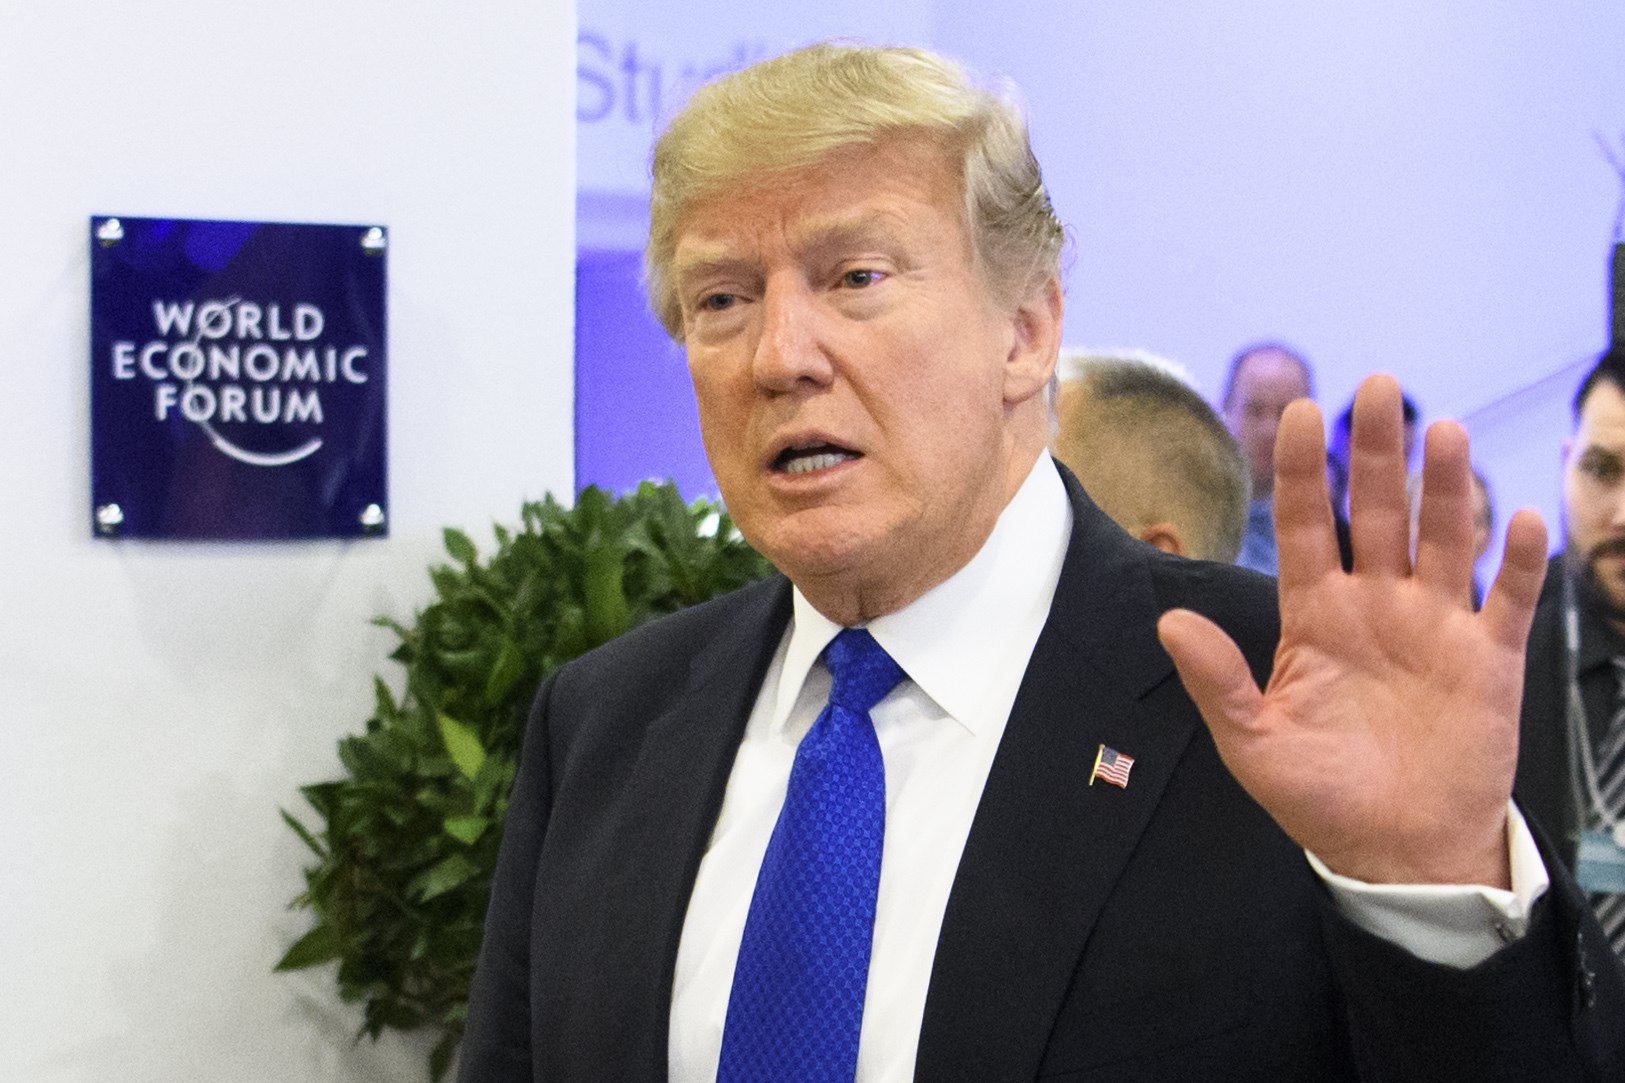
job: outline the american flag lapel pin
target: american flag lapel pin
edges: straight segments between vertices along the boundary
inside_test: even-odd
[[[1097,778],[1126,789],[1130,771],[1134,762],[1134,758],[1102,744],[1099,747],[1089,782],[1091,787]]]

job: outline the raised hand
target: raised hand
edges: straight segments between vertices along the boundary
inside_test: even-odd
[[[1340,566],[1326,482],[1323,430],[1319,410],[1307,399],[1291,404],[1282,420],[1276,450],[1275,508],[1282,632],[1269,685],[1260,692],[1234,642],[1212,622],[1190,611],[1170,610],[1159,622],[1159,634],[1230,770],[1291,837],[1339,873],[1374,883],[1472,883],[1508,887],[1507,808],[1515,767],[1525,642],[1545,568],[1546,530],[1536,512],[1520,510],[1509,524],[1502,567],[1480,613],[1471,610],[1472,545],[1470,472],[1466,434],[1453,422],[1436,422],[1427,432],[1416,561],[1411,561],[1399,386],[1390,376],[1372,376],[1358,390],[1354,406],[1350,470],[1351,534],[1356,562],[1350,574]]]

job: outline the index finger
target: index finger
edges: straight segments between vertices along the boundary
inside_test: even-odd
[[[1274,509],[1280,588],[1283,595],[1341,568],[1328,487],[1323,423],[1319,409],[1310,399],[1298,399],[1287,406],[1278,429],[1275,456]]]

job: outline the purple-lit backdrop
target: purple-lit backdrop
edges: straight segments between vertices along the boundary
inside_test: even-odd
[[[673,82],[659,106],[668,111],[681,95],[681,76],[827,35],[931,44],[983,74],[1006,75],[1022,88],[1048,185],[1074,239],[1067,279],[1066,343],[1077,347],[1141,347],[1185,364],[1209,396],[1217,396],[1228,358],[1239,345],[1269,336],[1298,344],[1315,364],[1320,403],[1334,416],[1368,371],[1394,371],[1430,419],[1452,415],[1466,423],[1501,510],[1535,505],[1556,531],[1558,447],[1568,431],[1567,402],[1584,367],[1606,343],[1606,283],[1620,181],[1599,150],[1595,132],[1619,145],[1625,126],[1625,5],[1603,0],[1512,7],[1443,0],[1428,5],[1259,3],[1240,5],[1032,2],[1015,18],[991,19],[965,1],[820,11],[813,26],[799,6],[768,0],[740,23],[731,7],[583,2],[582,102],[601,105],[611,71],[630,100],[661,71]],[[651,109],[580,117],[580,245],[595,252],[584,265],[578,385],[658,381],[658,402],[623,394],[578,401],[578,481],[621,486],[653,473],[695,476],[698,448],[640,411],[668,407],[687,418],[693,407],[665,382],[671,369],[621,324],[648,318],[620,292],[596,293],[589,264],[611,249],[634,253],[641,243]],[[639,356],[618,358],[590,338],[589,321],[636,343]],[[622,477],[600,472],[609,442],[639,456]]]
[[[579,488],[591,483],[620,492],[645,479],[673,479],[688,498],[715,494],[715,487],[701,447],[695,407],[683,352],[645,311],[640,276],[640,253],[621,250],[581,250],[577,262],[576,357],[576,468]]]

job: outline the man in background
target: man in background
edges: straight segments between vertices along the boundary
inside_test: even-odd
[[[1349,445],[1353,403],[1352,399],[1334,421],[1328,440],[1328,468],[1332,502],[1335,513],[1345,521],[1348,515]],[[1416,469],[1416,452],[1421,427],[1420,411],[1409,394],[1402,394],[1403,438],[1403,449],[1408,472]]]
[[[1312,373],[1302,355],[1279,343],[1263,343],[1245,348],[1232,359],[1221,405],[1227,423],[1241,445],[1250,466],[1251,494],[1247,525],[1237,562],[1242,566],[1273,575],[1279,570],[1274,529],[1275,446],[1281,419],[1288,404],[1300,398],[1313,398]]]
[[[1166,552],[1225,564],[1235,561],[1248,518],[1249,468],[1238,444],[1211,406],[1166,363],[1146,355],[1062,353],[1056,403],[1057,431],[1052,450],[1058,459],[1073,471],[1095,503],[1130,534]]]
[[[1479,571],[1480,563],[1487,553],[1492,542],[1495,523],[1493,499],[1487,478],[1482,470],[1474,465],[1471,476],[1474,575],[1471,586],[1473,606],[1475,610],[1481,607],[1484,596],[1484,590]],[[1407,494],[1410,504],[1412,549],[1414,554],[1418,534],[1421,503],[1421,473],[1411,473],[1407,481]],[[1345,569],[1351,566],[1350,560],[1345,560]]]
[[[1603,356],[1582,381],[1574,401],[1575,431],[1563,447],[1563,551],[1552,558],[1529,638],[1516,791],[1519,800],[1556,836],[1564,859],[1574,869],[1617,953],[1625,957],[1625,811],[1625,352],[1617,348]]]
[[[1493,494],[1487,477],[1481,469],[1474,467],[1472,475],[1473,552],[1474,556],[1473,603],[1475,610],[1481,608],[1485,592],[1481,564],[1492,544],[1496,521]]]

